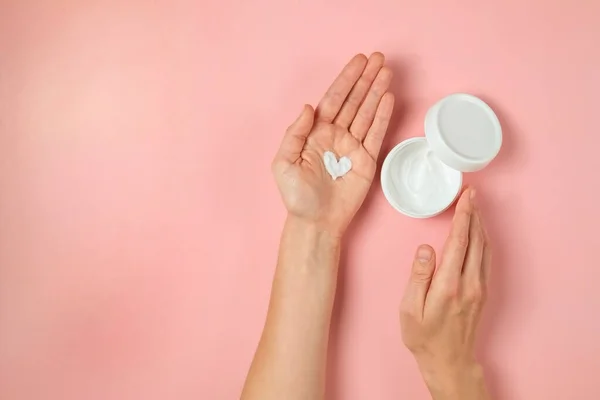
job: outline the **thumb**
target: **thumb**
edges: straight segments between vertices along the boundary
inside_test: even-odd
[[[428,245],[421,245],[416,252],[409,281],[402,300],[402,310],[414,315],[422,316],[424,310],[426,297],[430,286],[435,269],[436,262],[434,249]]]
[[[305,144],[306,140],[312,129],[314,121],[314,110],[312,106],[308,105],[304,105],[301,113],[297,119],[286,131],[276,158],[293,164],[300,156]]]

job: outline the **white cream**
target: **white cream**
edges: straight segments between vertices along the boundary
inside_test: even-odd
[[[338,160],[333,152],[329,151],[326,151],[323,156],[323,161],[327,172],[329,173],[333,180],[335,180],[339,177],[343,177],[345,175],[350,171],[352,167],[352,163],[350,159],[346,156],[342,157]]]
[[[459,192],[462,184],[462,173],[451,168],[440,161],[431,150],[425,138],[414,138],[404,142],[403,146],[399,146],[384,167],[385,173],[388,178],[386,192],[386,197],[391,198],[396,208],[409,215],[416,217],[426,217],[439,214],[450,206]]]

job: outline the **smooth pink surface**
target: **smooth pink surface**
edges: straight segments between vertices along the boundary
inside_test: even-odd
[[[397,110],[383,153],[404,138],[421,135],[424,112],[434,101],[451,92],[464,91],[482,96],[497,110],[505,130],[505,147],[493,165],[466,180],[477,185],[495,243],[496,259],[492,292],[482,335],[482,355],[497,399],[600,399],[600,355],[599,177],[600,5],[597,1],[296,1],[1,1],[0,6],[0,399],[36,399],[237,399],[263,324],[284,212],[270,175],[269,164],[287,124],[298,114],[304,101],[315,104],[344,63],[356,52],[384,51],[394,69]],[[377,182],[347,238],[332,340],[329,398],[339,400],[428,399],[412,358],[400,343],[397,309],[415,246],[426,241],[440,248],[449,226],[450,214],[426,221],[405,218],[388,206]]]

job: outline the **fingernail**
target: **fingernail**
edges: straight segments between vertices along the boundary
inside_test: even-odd
[[[471,188],[470,191],[470,199],[473,204],[474,202],[474,200],[476,196],[476,190],[473,188]]]
[[[417,253],[417,258],[419,261],[424,263],[430,261],[432,257],[432,252],[430,248],[426,246],[420,246]]]

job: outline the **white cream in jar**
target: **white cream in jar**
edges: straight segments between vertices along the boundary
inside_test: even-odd
[[[452,169],[444,164],[434,155],[429,147],[425,138],[414,138],[403,142],[403,146],[398,148],[394,154],[390,153],[391,161],[393,168],[389,173],[391,180],[391,185],[385,185],[388,189],[394,192],[391,197],[398,200],[395,205],[405,213],[415,217],[431,216],[445,210],[452,202],[460,190],[462,183],[462,177],[460,172]]]

